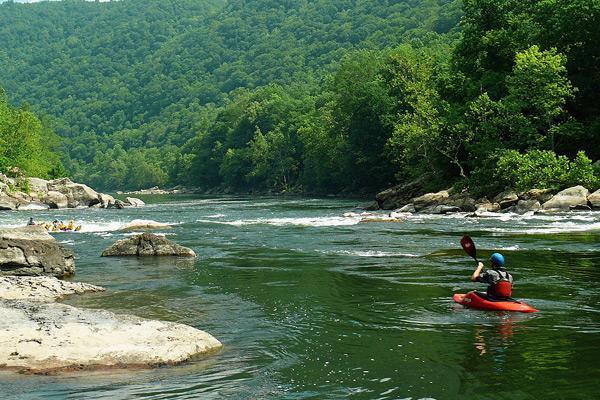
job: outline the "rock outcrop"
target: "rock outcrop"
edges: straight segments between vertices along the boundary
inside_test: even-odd
[[[43,275],[61,277],[72,275],[75,270],[74,254],[64,248],[53,239],[42,226],[32,226],[23,228],[5,229],[0,229],[0,276],[12,275],[27,276],[34,276]]]
[[[157,229],[170,229],[172,225],[151,220],[134,220],[122,226],[119,230],[125,232],[136,231],[141,231]]]
[[[194,257],[196,256],[193,250],[177,244],[161,236],[148,233],[144,233],[117,241],[102,253],[102,257],[113,256],[171,256]]]
[[[409,203],[411,199],[424,192],[423,186],[428,176],[424,176],[406,184],[398,185],[381,192],[376,195],[376,201],[380,209],[387,210],[391,210],[399,208]]]
[[[217,350],[223,346],[219,341],[206,332],[184,325],[171,322],[154,321],[126,315],[117,315],[108,311],[81,309],[59,303],[46,303],[18,300],[0,300],[0,365],[4,368],[33,373],[45,373],[76,369],[139,367],[147,367],[177,364],[196,356]]]
[[[96,192],[86,185],[72,182],[70,179],[66,178],[57,179],[48,181],[43,179],[35,178],[9,178],[0,173],[0,210],[27,210],[52,208],[52,209],[96,206],[106,208],[114,206],[115,201],[112,196]]]
[[[42,301],[47,302],[61,299],[66,296],[70,295],[104,291],[104,288],[97,286],[79,282],[71,282],[58,279],[54,277],[40,276],[4,276],[0,278],[0,299]]]
[[[543,204],[543,209],[546,210],[556,209],[565,211],[579,207],[587,207],[589,191],[582,186],[576,186],[564,190],[556,194],[549,200]]]

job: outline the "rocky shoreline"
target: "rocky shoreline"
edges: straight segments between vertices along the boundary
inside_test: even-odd
[[[127,197],[125,201],[119,200],[108,194],[97,192],[85,184],[75,183],[67,178],[63,178],[52,180],[46,180],[32,177],[10,178],[0,173],[0,210],[39,210],[73,208],[86,208],[90,207],[105,208],[112,208],[139,207],[144,205],[143,201],[137,198]]]
[[[459,212],[465,212],[474,217],[484,216],[488,213],[512,213],[519,214],[536,213],[540,214],[582,210],[586,211],[600,210],[600,189],[592,193],[583,186],[576,186],[557,192],[546,189],[534,189],[519,193],[512,190],[507,190],[491,198],[475,198],[466,191],[457,192],[451,189],[419,195],[415,195],[418,191],[415,184],[410,184],[391,188],[378,194],[375,203],[366,209],[371,210],[394,210],[399,213],[445,214]]]
[[[0,368],[26,373],[44,374],[80,370],[115,368],[145,368],[182,363],[192,358],[219,350],[223,346],[218,340],[208,333],[186,325],[171,322],[150,320],[130,315],[119,315],[103,310],[82,309],[55,302],[66,296],[105,291],[102,287],[80,282],[64,281],[56,278],[73,275],[75,270],[72,252],[65,249],[41,227],[27,227],[0,230]],[[193,251],[151,234],[155,248],[148,255],[158,254],[192,256]],[[171,251],[161,251],[166,245]]]

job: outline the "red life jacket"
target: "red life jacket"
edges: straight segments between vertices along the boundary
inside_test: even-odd
[[[507,298],[512,296],[512,284],[509,279],[508,273],[505,271],[498,271],[501,278],[494,286],[494,292],[497,297]]]

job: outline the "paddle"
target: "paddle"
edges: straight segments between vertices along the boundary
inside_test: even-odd
[[[472,239],[468,235],[464,235],[460,242],[461,245],[465,252],[470,256],[479,264],[479,262],[476,256],[476,248],[474,243]]]

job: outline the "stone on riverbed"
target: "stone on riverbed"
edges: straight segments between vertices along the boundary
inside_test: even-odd
[[[0,299],[42,301],[48,302],[61,299],[66,296],[70,295],[104,291],[104,288],[97,286],[79,282],[72,282],[60,280],[54,277],[40,276],[30,277],[32,276],[6,276],[0,278]]]
[[[127,315],[117,315],[109,311],[81,309],[62,304],[52,303],[43,303],[19,300],[0,300],[0,367],[31,373],[47,373],[70,370],[105,368],[146,367],[178,364],[196,356],[217,350],[223,346],[216,338],[206,332],[181,324],[149,320]]]
[[[111,256],[172,256],[195,257],[196,255],[193,250],[175,243],[161,236],[145,233],[117,241],[102,253],[102,257]]]
[[[64,248],[54,240],[42,226],[29,226],[21,228],[0,229],[0,276],[13,275],[29,276],[45,275],[61,277],[74,274],[75,266],[73,253]]]

